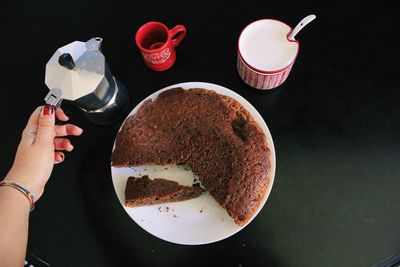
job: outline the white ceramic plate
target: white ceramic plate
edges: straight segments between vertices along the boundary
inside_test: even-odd
[[[196,88],[203,88],[213,90],[220,94],[229,96],[235,99],[245,107],[252,115],[266,134],[272,157],[272,165],[271,180],[264,198],[258,210],[247,224],[243,226],[236,225],[233,220],[227,213],[208,193],[204,193],[198,198],[180,202],[133,208],[129,208],[125,207],[124,202],[125,197],[124,192],[128,176],[141,175],[149,175],[150,178],[165,178],[170,180],[174,180],[184,185],[192,185],[195,177],[187,166],[143,166],[132,168],[117,168],[111,167],[112,178],[115,191],[122,206],[131,218],[146,231],[159,238],[173,243],[189,245],[195,245],[211,243],[224,239],[236,233],[245,227],[258,213],[264,205],[270,193],[273,183],[275,172],[275,152],[272,138],[267,126],[262,117],[250,103],[238,94],[224,87],[215,84],[200,82],[188,82],[169,86],[150,95],[135,107],[128,116],[136,113],[145,100],[154,99],[162,92],[172,88],[181,87],[185,89]]]

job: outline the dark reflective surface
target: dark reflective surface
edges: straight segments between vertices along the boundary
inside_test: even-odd
[[[110,154],[115,135],[120,125],[94,126],[79,111],[67,103],[63,104],[73,121],[85,129],[83,137],[71,139],[76,149],[62,165],[56,166],[45,193],[31,217],[29,251],[55,266],[340,266],[369,266],[379,263],[400,251],[400,193],[400,155],[400,95],[398,79],[399,48],[393,37],[399,31],[395,22],[396,8],[376,1],[359,5],[338,1],[293,4],[286,1],[245,1],[238,3],[207,1],[181,3],[148,1],[138,3],[131,1],[69,1],[66,9],[56,2],[43,0],[0,3],[0,43],[2,91],[3,102],[0,113],[2,125],[0,163],[1,174],[5,175],[12,162],[21,131],[34,107],[42,104],[47,91],[44,82],[44,66],[57,48],[74,40],[84,41],[95,36],[103,36],[103,51],[114,75],[126,85],[131,97],[130,109],[151,93],[168,85],[189,81],[202,81],[216,83],[234,90],[250,101],[264,117],[274,139],[277,159],[277,171],[271,195],[264,209],[250,225],[234,236],[218,243],[201,246],[183,246],[171,244],[153,237],[134,223],[121,207],[114,192],[110,175]],[[236,51],[237,39],[242,28],[256,19],[273,17],[295,26],[300,19],[313,12],[318,17],[295,37],[301,41],[300,53],[287,81],[273,92],[263,92],[250,88],[242,82],[236,71]],[[135,31],[149,20],[158,20],[170,27],[183,23],[189,32],[178,48],[177,62],[169,71],[159,73],[148,70],[134,42]]]

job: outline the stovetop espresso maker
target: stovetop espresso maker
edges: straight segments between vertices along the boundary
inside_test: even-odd
[[[121,119],[126,113],[129,101],[129,96],[124,85],[113,76],[103,54],[100,49],[101,48],[102,38],[96,37],[85,42],[75,41],[58,49],[50,59],[46,66],[45,83],[50,90],[45,99],[46,103],[59,108],[62,100],[70,101],[81,109],[86,117],[94,123],[102,125],[111,124]]]

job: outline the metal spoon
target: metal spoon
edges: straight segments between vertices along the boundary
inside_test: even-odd
[[[296,40],[294,38],[297,33],[305,26],[309,23],[316,18],[316,15],[312,14],[307,16],[301,20],[287,37],[288,40],[292,41]]]

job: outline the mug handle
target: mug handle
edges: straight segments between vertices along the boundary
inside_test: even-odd
[[[171,35],[172,42],[174,46],[178,46],[179,44],[185,36],[187,31],[184,25],[178,25],[176,26],[170,30],[169,31],[170,37]]]

